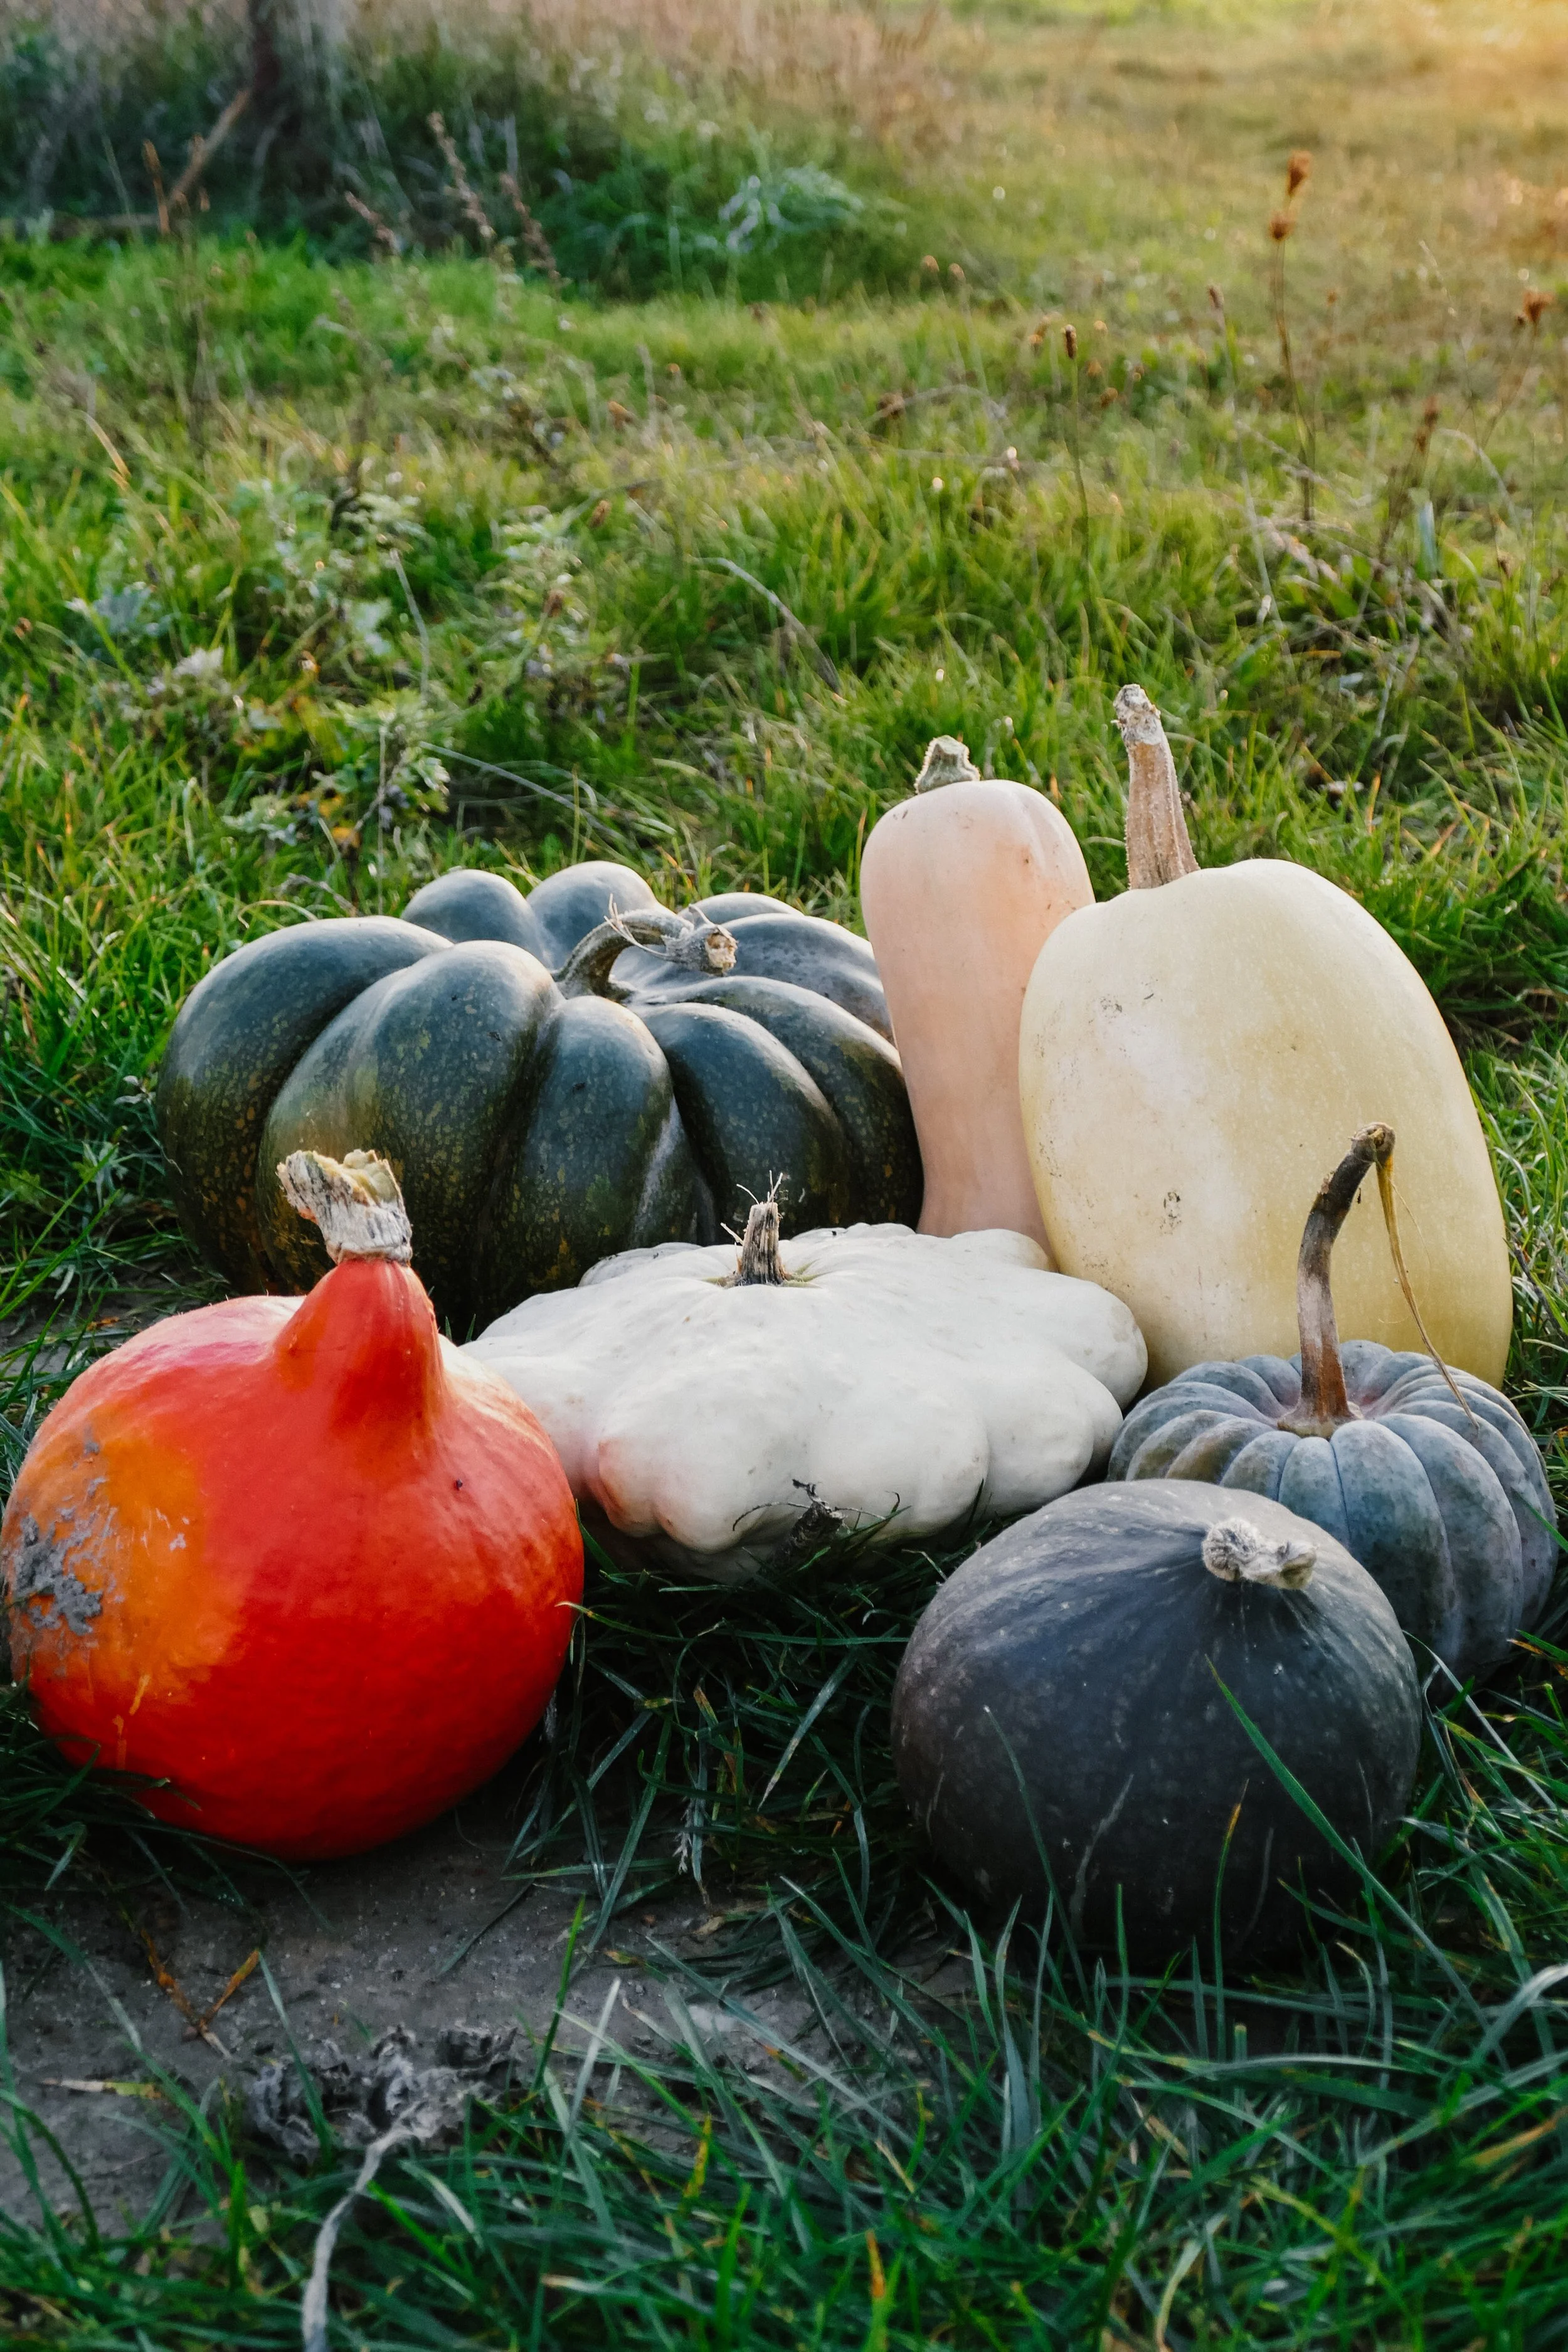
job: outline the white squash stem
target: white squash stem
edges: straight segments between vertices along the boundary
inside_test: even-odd
[[[782,1286],[790,1280],[780,1254],[780,1218],[776,1198],[772,1196],[753,1203],[750,1211],[734,1275],[728,1277],[726,1286]]]
[[[959,782],[982,782],[981,772],[971,758],[966,744],[955,737],[941,736],[931,740],[912,790],[918,794]]]

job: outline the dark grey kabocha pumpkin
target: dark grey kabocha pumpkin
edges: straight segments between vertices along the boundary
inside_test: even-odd
[[[179,1013],[160,1073],[157,1118],[181,1219],[198,1245],[241,1288],[308,1288],[326,1267],[312,1230],[289,1213],[275,1170],[294,1150],[374,1150],[394,1164],[414,1223],[416,1271],[454,1328],[493,1318],[531,1293],[570,1286],[605,1255],[666,1241],[713,1243],[787,1170],[780,1210],[785,1233],[856,1221],[916,1223],[922,1192],[918,1146],[873,956],[863,940],[767,898],[729,893],[672,915],[631,869],[596,861],[563,870],[524,896],[500,876],[453,872],[415,894],[402,919],[354,918],[304,923],[240,947],[205,975]]]
[[[1399,1278],[1405,1283],[1394,1213],[1392,1129],[1375,1125],[1358,1133],[1345,1159],[1320,1188],[1306,1225],[1297,1275],[1301,1354],[1289,1360],[1266,1356],[1191,1366],[1129,1413],[1110,1455],[1111,1479],[1189,1478],[1271,1497],[1331,1533],[1379,1582],[1405,1629],[1464,1681],[1498,1664],[1516,1633],[1537,1621],[1552,1580],[1557,1549],[1555,1514],[1540,1454],[1514,1407],[1487,1382],[1422,1354],[1338,1339],[1330,1281],[1331,1247],[1363,1179],[1376,1171]]]
[[[1018,1902],[1037,1917],[1053,1885],[1060,1916],[1083,1947],[1114,1949],[1120,1912],[1134,1965],[1155,1966],[1212,1931],[1217,1883],[1222,1941],[1231,1958],[1257,1959],[1296,1940],[1304,1918],[1297,1890],[1335,1904],[1354,1894],[1354,1874],[1288,1792],[1225,1696],[1228,1691],[1339,1833],[1372,1860],[1408,1806],[1418,1757],[1422,1709],[1409,1648],[1379,1588],[1332,1538],[1268,1499],[1187,1481],[1081,1488],[1029,1516],[975,1553],[941,1589],[916,1626],[894,1687],[892,1747],[901,1791],[944,1864],[992,1916]]]

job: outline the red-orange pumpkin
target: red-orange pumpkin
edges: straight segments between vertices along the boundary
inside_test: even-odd
[[[389,1169],[357,1153],[345,1167],[299,1153],[288,1164],[290,1196],[321,1226],[335,1265],[305,1298],[244,1297],[173,1318],[141,1335],[79,1378],[39,1429],[0,1528],[14,1673],[29,1680],[39,1722],[69,1756],[168,1782],[142,1798],[160,1817],[290,1859],[358,1852],[422,1824],[490,1775],[541,1717],[563,1661],[582,1583],[583,1550],[572,1496],[557,1454],[531,1413],[507,1387],[441,1341],[426,1292],[408,1266],[408,1223]]]

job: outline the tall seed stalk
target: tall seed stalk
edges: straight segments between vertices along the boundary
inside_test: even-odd
[[[1081,525],[1085,556],[1089,553],[1090,527],[1086,484],[1081,457],[1081,418],[1079,341],[1075,325],[1069,322],[1063,327],[1063,343],[1071,380],[1071,431],[1070,443],[1079,499]]]
[[[1306,151],[1296,151],[1288,161],[1285,206],[1272,215],[1268,226],[1272,247],[1270,281],[1273,316],[1297,432],[1303,523],[1310,527],[1314,520],[1317,443],[1316,413],[1305,403],[1294,362],[1287,305],[1285,247],[1297,224],[1297,201],[1310,174],[1311,158]]]

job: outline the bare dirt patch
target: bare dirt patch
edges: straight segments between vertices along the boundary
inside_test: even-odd
[[[548,1887],[529,1893],[503,1874],[511,1830],[503,1796],[491,1790],[422,1832],[367,1856],[296,1872],[246,1875],[247,1907],[144,1888],[121,1904],[86,1881],[8,1923],[3,1937],[11,2054],[18,2096],[56,2137],[100,2215],[140,2216],[156,2191],[166,2164],[158,2133],[174,2111],[153,2093],[171,2077],[199,2099],[222,2083],[237,2101],[263,2068],[331,2040],[346,2056],[363,2055],[389,2027],[410,2030],[418,2064],[433,2063],[441,2036],[456,2025],[499,2033],[516,2023],[514,2071],[527,2075],[559,1996],[581,1888]],[[618,1916],[573,1982],[558,2047],[582,2048],[616,1979],[621,1981],[609,2028],[621,2048],[655,2063],[671,2020],[645,1970],[657,1945],[680,1954],[712,1916],[694,1886]],[[0,2204],[19,2217],[37,2213],[32,2189],[14,2153],[0,2153]],[[264,1957],[199,2037],[155,1965],[200,2017],[258,1947]],[[77,2202],[62,2167],[35,2135],[41,2182],[52,2204],[65,2211]],[[764,1992],[752,2005],[784,2034],[794,2030],[798,2000]],[[585,1918],[597,1915],[598,1896],[589,1888]]]

